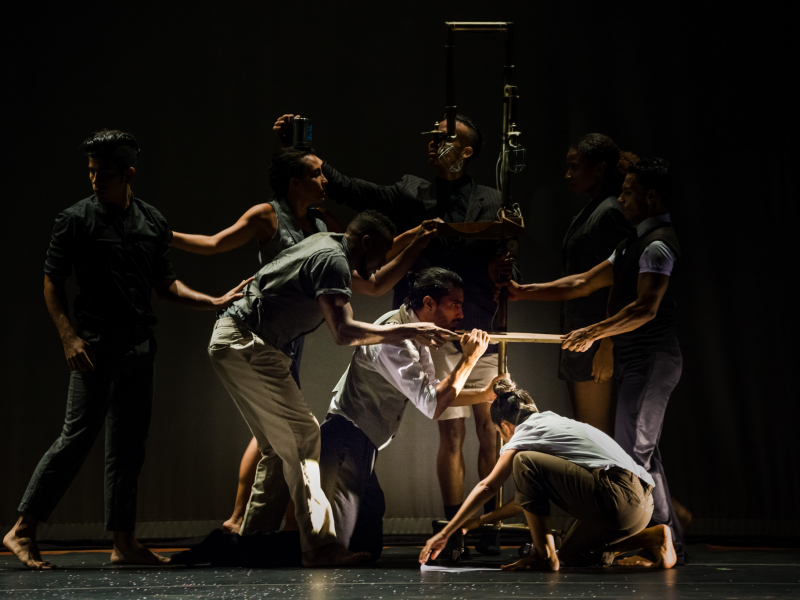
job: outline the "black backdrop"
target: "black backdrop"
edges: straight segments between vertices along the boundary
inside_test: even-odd
[[[792,77],[786,20],[762,5],[742,14],[674,3],[492,2],[270,2],[118,3],[102,2],[20,3],[3,11],[2,118],[3,313],[0,491],[0,523],[13,521],[16,504],[38,459],[57,434],[63,411],[67,374],[61,348],[41,297],[42,267],[55,214],[90,192],[78,143],[102,126],[133,132],[143,148],[134,191],[162,211],[176,230],[211,233],[234,221],[248,207],[269,197],[265,167],[275,146],[270,125],[284,111],[313,117],[318,153],[345,173],[389,184],[405,173],[427,174],[421,136],[444,111],[444,20],[514,20],[517,25],[517,81],[521,92],[519,123],[528,151],[529,169],[514,178],[514,200],[522,204],[529,229],[521,247],[525,282],[557,277],[561,237],[582,199],[571,198],[563,187],[564,158],[569,142],[589,131],[603,131],[637,154],[665,156],[675,164],[677,191],[673,217],[685,250],[679,279],[680,333],[686,368],[666,415],[662,446],[674,495],[722,533],[797,533],[798,399],[789,384],[798,357],[791,336],[796,217],[796,169],[788,130],[797,121],[787,99]],[[204,352],[212,318],[158,303],[160,349],[155,417],[139,503],[144,520],[216,519],[227,516],[238,457],[248,435],[210,371]],[[502,44],[489,34],[457,39],[458,108],[483,126],[486,154],[472,167],[475,178],[490,185],[499,142]],[[180,278],[196,288],[220,293],[256,269],[255,248],[250,247],[209,259],[172,253]],[[101,447],[97,447],[53,519],[58,522],[96,522],[101,516]],[[553,356],[526,349],[511,358],[524,384],[537,391],[540,405],[566,407]],[[512,305],[511,328],[556,332],[556,306]],[[330,347],[336,358],[304,366],[304,374],[327,377],[314,404],[318,417],[349,353]],[[389,301],[363,308],[363,316],[377,316]],[[531,374],[525,356],[541,363]]]

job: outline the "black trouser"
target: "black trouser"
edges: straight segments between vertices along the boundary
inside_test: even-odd
[[[385,513],[385,499],[375,472],[375,466],[378,450],[365,434],[347,419],[339,415],[331,415],[321,426],[321,444],[320,467],[322,488],[331,506],[338,543],[354,552],[365,551],[370,552],[373,561],[380,557],[383,545],[383,517]]]
[[[109,531],[134,531],[136,521],[137,481],[145,456],[145,447],[151,415],[154,380],[154,366],[155,340],[150,337],[123,354],[111,357],[103,354],[101,349],[96,350],[95,371],[71,372],[65,420],[61,434],[39,462],[23,497],[18,510],[41,521],[46,521],[66,491],[83,464],[104,422],[106,423],[104,500],[105,506],[105,528]]]
[[[517,490],[516,501],[526,512],[541,516],[550,516],[550,501],[576,519],[564,537],[558,552],[559,560],[566,566],[610,565],[615,555],[613,546],[644,529],[651,518],[653,507],[650,486],[641,482],[638,477],[621,468],[599,469],[589,470],[565,459],[534,451],[521,451],[514,457],[513,474]]]
[[[653,494],[654,504],[653,523],[668,525],[672,531],[672,537],[679,563],[684,563],[683,530],[675,514],[658,446],[665,412],[670,395],[679,381],[682,369],[682,356],[677,341],[673,345],[661,351],[629,357],[619,354],[619,389],[616,412],[615,439],[624,450],[651,475],[655,483]]]

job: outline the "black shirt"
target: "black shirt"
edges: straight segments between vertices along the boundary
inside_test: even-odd
[[[170,230],[162,214],[149,204],[133,197],[128,208],[121,212],[115,205],[102,204],[94,195],[77,203],[59,214],[56,220],[45,265],[45,274],[66,278],[75,270],[80,291],[73,307],[80,337],[92,340],[129,336],[158,322],[149,304],[152,288],[155,282],[177,279],[169,257]]]
[[[464,176],[452,181],[440,178],[437,178],[435,183],[437,200],[437,208],[438,216],[444,221],[448,223],[461,223],[465,222],[467,209],[472,191],[472,179],[468,176]]]

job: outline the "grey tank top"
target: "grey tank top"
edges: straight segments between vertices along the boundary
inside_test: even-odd
[[[284,250],[304,240],[305,236],[290,208],[287,201],[281,198],[274,198],[270,203],[276,214],[278,227],[274,235],[267,243],[260,246],[259,253],[259,262],[262,267],[271,261]],[[308,217],[314,229],[313,233],[328,232],[321,211],[314,208],[308,208]]]

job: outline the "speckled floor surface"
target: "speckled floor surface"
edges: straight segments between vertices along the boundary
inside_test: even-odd
[[[341,569],[264,569],[167,567],[163,568],[110,567],[108,552],[70,552],[46,556],[61,568],[50,572],[26,572],[12,555],[0,555],[0,598],[58,599],[235,598],[395,599],[432,598],[474,598],[487,599],[516,597],[535,598],[641,598],[652,599],[695,598],[800,598],[800,549],[724,549],[696,544],[690,548],[691,562],[686,566],[667,571],[651,572],[629,568],[566,570],[556,573],[504,573],[494,570],[451,572],[421,571],[415,560],[420,549],[413,547],[388,547],[377,566]],[[495,568],[514,559],[517,550],[509,547],[498,560],[482,558],[462,562],[459,567]]]

